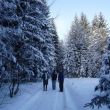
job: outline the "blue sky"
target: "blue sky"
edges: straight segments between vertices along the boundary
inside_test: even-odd
[[[108,26],[110,26],[110,0],[46,0],[48,1],[48,5],[52,4],[52,3],[54,4],[50,6],[50,10],[51,14],[50,12],[51,17],[57,17],[55,21],[57,29],[58,34],[60,38],[61,39],[65,39],[65,37],[67,34],[69,30],[74,17],[77,14],[79,17],[82,11],[83,12],[87,15],[89,21],[91,21],[93,19],[94,15],[100,13],[98,12],[102,12],[105,17],[106,21],[107,19]]]

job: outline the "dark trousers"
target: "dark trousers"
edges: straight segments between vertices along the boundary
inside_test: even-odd
[[[64,82],[63,81],[59,81],[59,84],[60,92],[63,92],[63,84]]]
[[[46,81],[43,81],[43,90],[46,91],[47,91],[47,86],[48,84],[44,82]]]

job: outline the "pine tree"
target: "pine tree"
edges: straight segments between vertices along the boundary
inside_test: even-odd
[[[32,1],[19,0],[17,7],[17,8],[16,12],[19,17],[21,17],[22,21],[22,29],[24,38],[23,39],[24,44],[22,48],[21,47],[19,53],[20,53],[18,57],[19,59],[20,64],[23,66],[24,70],[24,77],[28,75],[29,81],[32,76],[35,78],[37,77],[37,75],[43,72],[42,68],[46,68],[47,64],[45,60],[42,52],[45,40],[44,40],[41,28],[43,27],[43,20],[45,19],[42,19],[43,15],[42,8],[42,2],[40,1],[36,1],[32,0]]]
[[[19,41],[21,40],[22,30],[20,29],[21,23],[20,25],[21,21],[19,18],[16,14],[16,2],[13,0],[14,1],[5,0],[1,0],[0,3],[0,34],[1,38],[0,36],[1,53],[0,55],[1,63],[2,74],[8,73],[7,74],[10,76],[17,72],[16,70],[18,69],[19,71],[20,67],[20,66],[18,62],[17,63],[16,53],[16,49],[18,46]],[[4,73],[3,71],[4,69]]]
[[[53,40],[52,39],[55,49],[55,70],[57,71],[59,60],[58,58],[59,54],[59,39],[57,33],[56,26],[55,25],[55,21],[54,23],[55,19],[53,18],[50,19],[51,29],[51,33],[53,37],[52,36]]]
[[[58,73],[62,73],[65,74],[64,67],[64,42],[63,41],[59,41],[58,44],[58,56],[57,69]]]
[[[89,59],[89,51],[90,41],[91,31],[90,24],[85,14],[83,13],[81,13],[80,19],[80,23],[85,35],[86,45],[85,49],[83,51],[82,55],[82,59],[81,63],[82,69],[81,76],[85,77],[89,77],[89,63],[88,65]]]
[[[49,11],[49,9],[47,5],[45,0],[1,0],[0,3],[0,48],[1,52],[0,55],[0,78],[2,78],[1,75],[6,76],[8,81],[13,80],[12,78],[14,78],[20,81],[24,80],[25,81],[35,80],[40,77],[45,72],[51,74],[55,67],[55,46],[53,41],[53,37],[57,35],[52,34],[52,28],[50,24]],[[11,97],[12,96],[16,93],[11,93]],[[11,85],[15,85],[14,83]],[[17,89],[18,91],[18,87],[17,85]],[[10,91],[12,91],[11,89],[10,87]]]
[[[102,75],[100,77],[99,84],[95,87],[95,91],[98,91],[97,95],[91,100],[91,103],[86,104],[86,106],[90,106],[90,107],[94,108],[94,106],[97,106],[99,108],[103,106],[101,105],[105,105],[109,107],[107,108],[110,108],[110,39],[109,37],[108,43],[108,47],[106,52],[103,56],[102,62],[102,66],[100,70],[100,74]]]
[[[84,28],[87,32],[91,31],[89,30],[90,28],[90,23],[89,23],[87,18],[85,14],[83,13],[81,13],[80,18],[80,23],[83,28],[84,26]]]
[[[102,14],[101,12],[98,16],[96,15],[93,20],[92,23],[92,35],[90,41],[91,39],[91,44],[89,50],[90,48],[90,55],[91,53],[90,57],[91,56],[90,58],[92,58],[91,60],[90,69],[89,69],[92,76],[92,77],[96,77],[100,75],[98,74],[101,66],[101,61],[100,59],[102,58],[102,54],[105,49],[106,45],[106,39],[109,33],[105,19],[103,15]]]
[[[107,26],[107,24],[103,15],[102,14],[101,12],[98,16],[95,16],[92,22],[92,26],[93,36],[93,43],[98,43],[98,41],[101,42],[101,41],[105,42],[107,37],[109,32]],[[105,43],[105,44],[106,44],[107,43]]]
[[[66,44],[65,50],[65,54],[64,65],[65,63],[64,68],[66,72],[67,76],[72,76],[70,77],[77,76],[75,68],[76,68],[77,64],[75,63],[76,61],[74,60],[78,60],[77,59],[76,55],[73,54],[75,54],[74,49],[75,51],[74,47],[75,48],[74,44],[75,38],[74,40],[74,36],[72,36],[73,32],[72,28],[75,26],[72,25],[71,29],[71,33],[70,31],[69,33]],[[79,21],[76,15],[74,19],[74,24],[79,23]]]
[[[84,56],[83,55],[85,50],[87,50],[88,45],[86,41],[87,41],[86,36],[86,32],[80,22],[76,16],[75,18],[70,31],[68,36],[67,49],[66,55],[65,58],[65,62],[67,63],[65,63],[67,67],[64,68],[67,68],[68,73],[72,74],[72,76],[78,77],[82,76],[81,72],[83,67],[82,66],[82,58],[84,58]]]
[[[43,73],[46,71],[50,74],[54,67],[54,48],[52,40],[51,32],[51,28],[49,24],[49,10],[45,0],[37,1],[33,0],[31,1],[19,0],[17,7],[17,15],[21,17],[22,21],[22,28],[21,26],[23,33],[23,37],[24,35],[23,41],[25,42],[23,46],[20,50],[19,59],[20,64],[24,67],[24,77],[25,75],[28,76],[30,79],[31,77],[35,78],[40,77],[42,73]]]
[[[1,85],[4,82],[9,82],[10,84],[9,88],[10,92],[10,97],[12,97],[18,92],[19,88],[19,81],[21,73],[23,69],[19,63],[17,57],[17,52],[22,44],[21,42],[22,40],[22,31],[20,27],[21,27],[21,19],[17,16],[16,12],[17,4],[15,0],[9,1],[11,0],[1,0],[0,3],[0,37],[1,35],[0,40],[1,49],[0,58],[0,75]]]
[[[59,73],[64,72],[63,61],[64,57],[63,46],[63,41],[60,41],[58,37],[56,27],[54,21],[56,20],[53,18],[50,19],[51,23],[50,21],[51,25],[51,33],[53,37],[51,38],[53,38],[53,42],[55,49],[55,64],[54,62],[56,72]]]
[[[46,27],[47,28],[43,29],[43,33],[45,37],[46,43],[45,47],[46,45],[46,51],[44,52],[44,56],[46,60],[48,63],[48,68],[47,66],[48,72],[50,75],[53,71],[56,65],[55,60],[55,48],[53,40],[53,37],[57,37],[55,34],[54,36],[55,32],[52,36],[52,28],[50,23],[49,12],[49,6],[48,8],[46,0],[42,0],[42,1],[44,4],[42,10],[43,8],[42,12],[43,10],[43,15],[46,15],[43,17],[47,19],[43,21],[45,22],[44,23]]]

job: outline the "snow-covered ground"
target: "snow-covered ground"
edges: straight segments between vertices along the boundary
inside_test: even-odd
[[[93,109],[87,108],[83,108],[84,104],[90,102],[90,99],[93,97],[94,93],[94,88],[98,83],[98,79],[84,78],[77,79],[77,78],[75,79],[65,79],[64,86],[64,92],[59,92],[58,83],[57,84],[57,88],[56,90],[52,90],[51,84],[51,80],[50,82],[49,80],[48,91],[43,91],[42,88],[42,83],[34,83],[24,84],[20,86],[20,90],[18,95],[11,99],[8,97],[6,95],[2,101],[2,105],[0,105],[0,110],[91,110]],[[100,109],[99,110],[109,110],[105,107],[104,107]],[[95,109],[92,110],[98,110],[96,107]]]

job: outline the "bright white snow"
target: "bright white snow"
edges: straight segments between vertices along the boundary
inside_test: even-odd
[[[5,96],[4,100],[2,100],[2,105],[0,105],[0,110],[91,110],[93,109],[83,107],[86,103],[90,102],[90,101],[94,94],[94,88],[98,83],[98,79],[85,78],[81,78],[77,79],[78,78],[74,79],[65,79],[64,86],[64,92],[59,92],[58,83],[57,84],[57,88],[56,90],[52,90],[51,84],[51,80],[50,82],[49,80],[48,91],[43,91],[42,88],[42,83],[34,83],[24,84],[20,86],[20,91],[18,95],[11,99],[9,97]],[[105,107],[101,108],[103,109],[98,109],[101,110],[109,110]],[[96,108],[92,110],[99,110]]]

